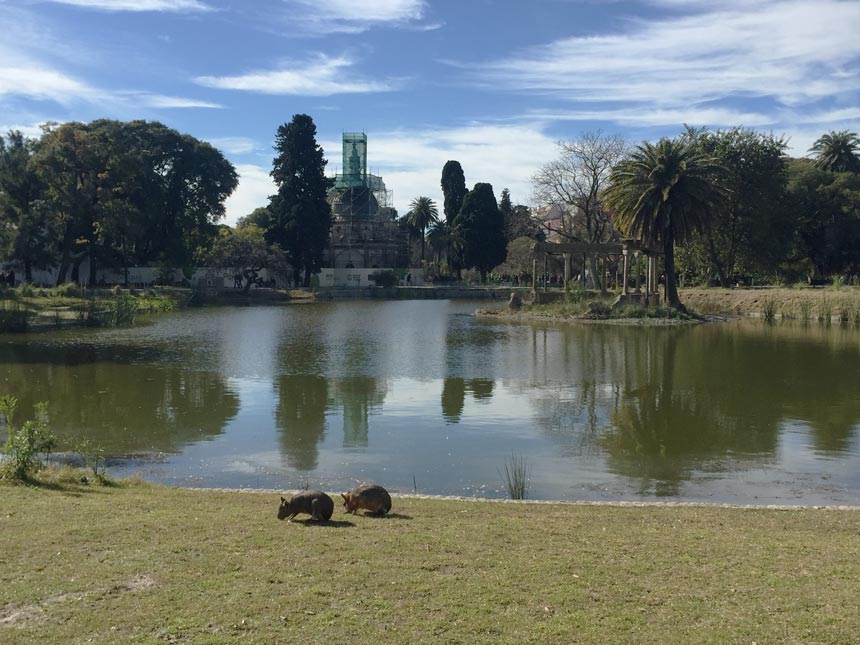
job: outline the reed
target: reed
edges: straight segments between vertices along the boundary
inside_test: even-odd
[[[530,476],[530,468],[526,458],[520,455],[512,454],[510,458],[504,463],[504,471],[498,471],[506,486],[511,499],[516,500],[521,500],[525,499],[527,495]]]

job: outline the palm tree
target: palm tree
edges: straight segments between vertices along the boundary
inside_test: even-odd
[[[428,197],[422,196],[414,199],[410,205],[410,210],[406,216],[407,221],[417,229],[421,231],[422,251],[421,258],[423,266],[424,261],[425,241],[425,232],[428,226],[438,221],[438,210],[434,201]]]
[[[815,166],[824,170],[835,172],[860,172],[860,140],[857,133],[846,131],[832,131],[820,137],[808,151],[815,153]]]
[[[440,219],[436,221],[427,234],[427,239],[432,250],[437,263],[441,263],[442,256],[447,250],[450,243],[451,234],[449,228],[449,226],[445,220]]]
[[[702,228],[725,199],[725,192],[721,182],[725,171],[715,160],[697,151],[687,142],[663,138],[655,145],[648,142],[636,147],[627,158],[614,167],[610,176],[610,186],[604,193],[604,204],[610,210],[613,222],[622,234],[639,239],[648,244],[662,245],[665,263],[665,300],[668,305],[683,310],[678,295],[674,267],[674,243],[686,241],[693,231]]]

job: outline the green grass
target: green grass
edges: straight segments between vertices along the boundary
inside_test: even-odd
[[[860,601],[856,592],[860,575],[860,511],[754,510],[707,507],[607,507],[395,498],[388,517],[346,516],[339,504],[330,524],[277,521],[277,494],[202,492],[123,483],[115,487],[62,484],[49,488],[0,485],[0,643],[241,643],[598,643],[853,642],[860,631]]]

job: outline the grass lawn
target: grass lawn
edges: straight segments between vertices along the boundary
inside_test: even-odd
[[[345,515],[339,502],[331,523],[277,521],[277,494],[205,492],[128,483],[115,487],[65,485],[38,488],[0,484],[0,643],[182,643],[384,643],[759,642],[856,642],[860,628],[860,511],[756,510],[709,507],[612,507],[395,498],[391,516],[381,518]]]

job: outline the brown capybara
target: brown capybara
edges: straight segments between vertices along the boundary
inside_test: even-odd
[[[326,493],[316,490],[309,490],[298,493],[289,502],[282,496],[278,514],[278,519],[282,520],[286,518],[291,521],[293,517],[300,513],[305,513],[311,515],[311,518],[318,521],[327,521],[331,518],[334,508],[334,504],[332,500]]]
[[[358,509],[365,509],[371,513],[382,515],[390,511],[392,504],[390,495],[382,486],[375,484],[363,484],[347,493],[342,493],[346,513],[350,513],[355,514]]]

